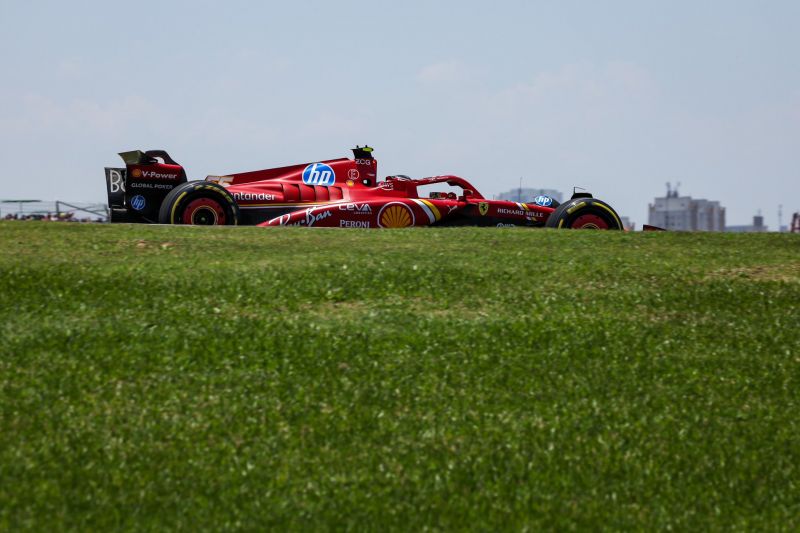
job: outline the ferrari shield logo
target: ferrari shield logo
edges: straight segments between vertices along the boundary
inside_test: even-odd
[[[486,215],[489,209],[489,204],[486,202],[479,202],[478,204],[478,208],[481,215],[484,216]]]

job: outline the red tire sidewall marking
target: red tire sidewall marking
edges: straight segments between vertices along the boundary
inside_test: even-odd
[[[211,198],[199,198],[189,202],[182,212],[181,221],[184,224],[193,224],[194,216],[201,210],[207,210],[211,212],[215,215],[215,225],[226,225],[226,216],[225,211],[219,202]]]
[[[580,229],[584,228],[589,229],[609,229],[609,225],[606,220],[599,216],[594,214],[590,214],[586,214],[580,215],[571,223],[570,228],[575,229]]]

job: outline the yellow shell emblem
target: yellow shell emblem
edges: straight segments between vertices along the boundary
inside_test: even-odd
[[[489,209],[489,204],[486,202],[479,202],[478,204],[478,208],[481,215],[484,216],[486,215]]]
[[[386,228],[401,228],[411,226],[413,222],[412,214],[409,208],[402,204],[393,204],[395,205],[390,205],[383,209],[379,218],[379,226]]]

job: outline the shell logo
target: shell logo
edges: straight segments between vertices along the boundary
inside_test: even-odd
[[[133,169],[132,172],[132,176],[136,178],[142,177],[141,176],[142,174],[140,169]]]
[[[412,210],[405,204],[396,202],[385,205],[378,214],[378,225],[383,228],[402,228],[410,226],[414,224],[415,218]]]

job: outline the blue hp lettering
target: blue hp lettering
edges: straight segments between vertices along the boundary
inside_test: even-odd
[[[309,185],[330,186],[335,183],[335,174],[333,170],[329,165],[322,163],[314,163],[307,166],[303,171],[302,176],[302,180],[304,184]]]
[[[541,195],[535,198],[533,203],[540,206],[547,207],[551,205],[553,201],[552,197]]]
[[[136,210],[139,211],[143,210],[146,204],[145,198],[141,195],[135,195],[131,200],[131,207]]]

